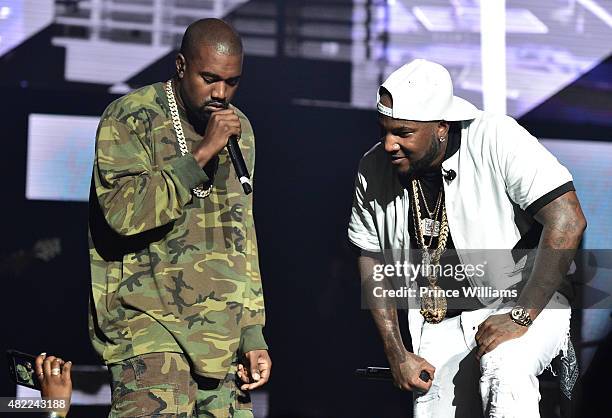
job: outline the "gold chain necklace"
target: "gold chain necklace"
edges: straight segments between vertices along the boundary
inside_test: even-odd
[[[173,126],[182,156],[184,156],[189,153],[181,123],[177,105],[172,86],[172,80],[168,80],[166,83],[165,90],[170,109]],[[193,194],[200,198],[206,198],[211,192],[213,184],[211,180],[211,185],[206,189],[201,185],[193,189],[192,188]]]
[[[443,186],[441,186],[438,195],[433,214],[429,209],[427,204],[427,200],[424,193],[419,180],[416,180],[420,192],[423,199],[423,203],[428,214],[428,218],[422,219],[420,225],[423,235],[429,235],[429,240],[426,246],[429,248],[433,242],[434,238],[439,235],[440,227],[440,223],[438,219],[443,193]]]
[[[432,218],[431,229],[431,235],[429,236],[429,240],[428,247],[431,247],[432,243],[433,243],[434,237],[439,236],[440,230],[440,222],[438,221],[438,217],[440,213],[441,203],[443,194],[442,189],[439,194],[438,199],[434,213]],[[422,199],[425,199],[424,194]]]
[[[442,191],[442,186],[441,186],[436,203],[436,207],[434,208],[434,212],[432,212],[429,208],[425,194],[423,191],[422,186],[420,180],[416,180],[417,182],[418,188],[423,198],[423,203],[426,211],[428,215],[431,219],[435,219],[434,214],[437,210],[439,204]]]
[[[427,213],[427,217],[421,220],[420,227],[423,232],[423,235],[429,236],[429,246],[433,242],[433,238],[439,235],[440,227],[440,223],[438,220],[438,215],[443,193],[443,188],[441,185],[438,195],[433,213],[429,209],[426,198],[419,180],[415,180],[418,188],[418,192],[413,183],[413,188],[415,195],[420,191],[423,201],[424,207]]]
[[[420,312],[428,323],[436,324],[442,321],[446,315],[447,309],[447,302],[445,295],[439,295],[443,290],[437,284],[437,279],[435,269],[439,264],[439,260],[445,249],[447,242],[449,229],[444,202],[441,204],[442,216],[437,248],[430,253],[430,249],[425,243],[421,222],[421,215],[420,204],[418,196],[418,187],[416,180],[412,180],[412,185],[414,205],[413,214],[415,225],[415,229],[417,229],[417,239],[422,251],[422,263],[426,270],[427,275],[427,279],[429,283],[427,295],[421,298],[421,307]]]

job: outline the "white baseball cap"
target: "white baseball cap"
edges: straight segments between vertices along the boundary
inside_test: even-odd
[[[453,85],[449,72],[442,65],[422,59],[417,59],[404,65],[392,73],[381,86],[391,94],[393,105],[392,109],[380,103],[380,88],[377,94],[377,107],[379,113],[393,118],[417,121],[433,121],[437,120],[454,121],[470,120],[475,118],[478,112],[477,107],[465,100],[453,95]]]

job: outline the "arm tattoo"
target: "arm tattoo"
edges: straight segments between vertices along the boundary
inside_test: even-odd
[[[405,351],[400,331],[396,307],[378,307],[379,302],[372,301],[368,299],[367,302],[380,335],[382,339],[385,351],[390,361],[394,360],[400,362],[405,361]],[[361,279],[361,283],[362,293],[367,296],[372,295],[372,291],[375,283],[372,279],[373,270],[375,265],[381,262],[369,256],[359,256],[359,268]]]
[[[537,221],[543,225],[543,229],[538,248],[532,272],[519,298],[518,304],[531,310],[533,319],[544,308],[560,284],[569,269],[586,227],[586,222],[575,192],[571,191],[562,195],[539,210],[534,217]]]

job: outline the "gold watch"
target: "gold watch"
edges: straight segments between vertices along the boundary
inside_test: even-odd
[[[529,327],[533,322],[528,312],[524,307],[520,306],[516,306],[510,311],[510,316],[514,322],[522,326]]]

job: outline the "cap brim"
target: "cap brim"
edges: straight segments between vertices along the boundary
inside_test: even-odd
[[[478,109],[472,104],[466,100],[456,96],[453,96],[452,104],[450,108],[446,113],[443,119],[447,121],[456,121],[471,120],[476,118],[478,113]]]

